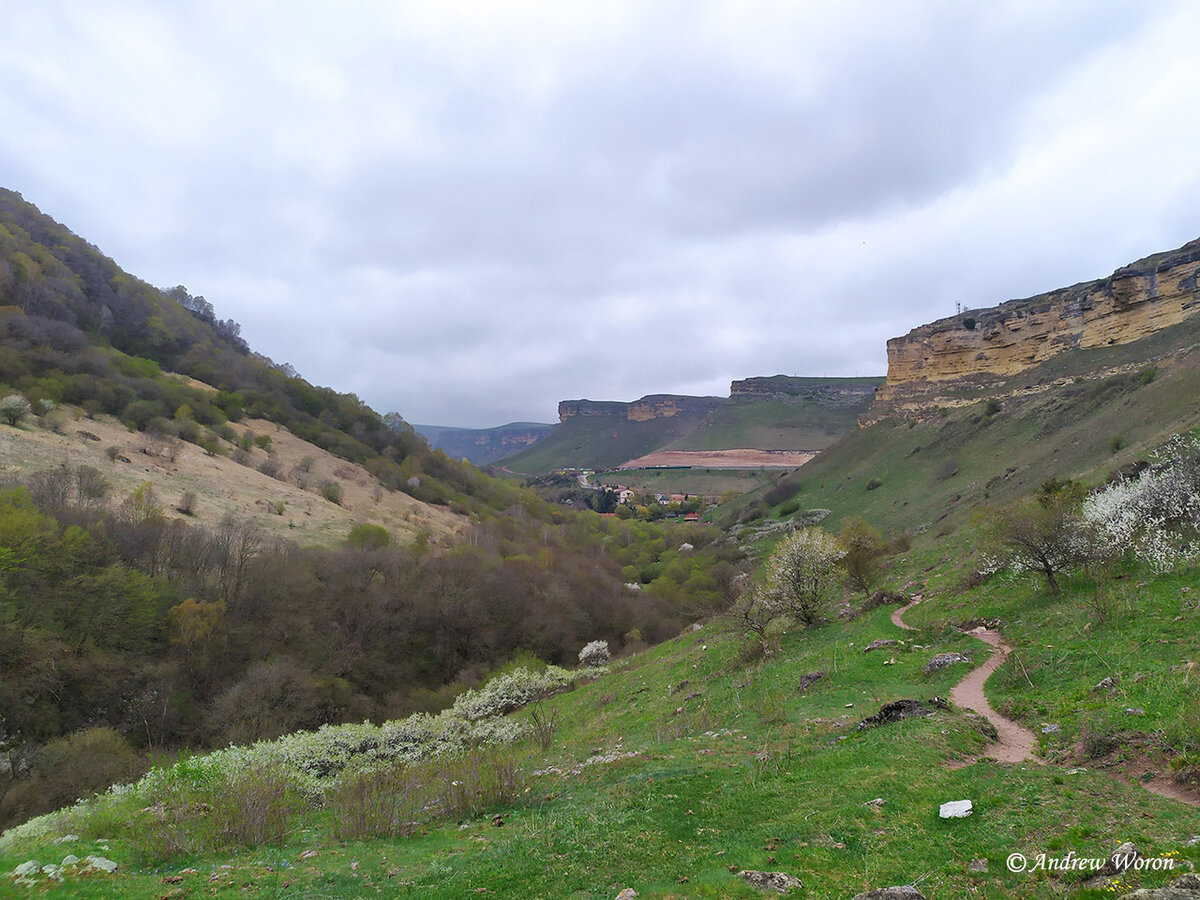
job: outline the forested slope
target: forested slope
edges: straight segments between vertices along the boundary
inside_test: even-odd
[[[0,828],[142,770],[161,753],[218,746],[336,722],[378,719],[438,707],[515,657],[569,663],[590,639],[607,639],[616,651],[673,635],[721,598],[737,573],[738,550],[704,527],[667,529],[573,513],[430,449],[398,415],[381,416],[354,396],[314,385],[247,348],[234,322],[219,320],[208,301],[179,288],[163,292],[122,271],[114,262],[10,191],[0,191],[0,399],[9,404],[0,434]],[[316,504],[337,511],[314,530],[305,514]],[[214,496],[197,496],[194,479],[204,477]]]

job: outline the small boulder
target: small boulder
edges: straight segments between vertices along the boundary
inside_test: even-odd
[[[631,888],[625,888],[616,896],[615,900],[635,900],[638,896],[637,892]]]
[[[1124,708],[1124,712],[1129,715],[1139,716],[1143,716],[1146,714],[1144,708],[1132,707]]]
[[[976,858],[971,860],[967,867],[968,873],[977,874],[988,874],[988,860],[984,858]]]
[[[863,730],[897,722],[903,719],[916,716],[926,718],[934,715],[934,710],[915,699],[903,699],[883,704],[877,713],[862,720],[858,725],[858,730]],[[929,701],[937,706],[936,701]]]
[[[928,662],[924,668],[924,673],[928,675],[950,665],[961,662],[969,662],[968,657],[961,653],[957,652],[938,653]]]
[[[1164,887],[1153,889],[1140,889],[1130,893],[1122,895],[1122,900],[1200,900],[1200,875],[1193,873],[1188,873],[1174,880]]]
[[[1084,888],[1104,888],[1112,877],[1120,874],[1132,866],[1141,857],[1140,850],[1131,842],[1125,842],[1120,845],[1110,856],[1104,865],[1092,875],[1082,882]]]
[[[1113,676],[1107,676],[1095,685],[1092,689],[1093,692],[1097,692],[1111,690],[1116,687],[1117,681]]]
[[[966,800],[950,801],[942,804],[939,808],[939,816],[944,819],[955,818],[964,818],[970,816],[973,812],[973,804],[971,800],[965,799]]]
[[[19,865],[14,869],[12,874],[16,877],[20,878],[25,877],[29,877],[38,874],[41,870],[40,864],[33,859]]]
[[[88,868],[102,871],[109,874],[116,873],[119,864],[102,856],[90,855],[84,860],[88,864]]]
[[[1061,726],[1058,724],[1048,724],[1041,729],[1042,734],[1052,734],[1061,732]]]
[[[925,896],[918,890],[911,886],[896,886],[863,892],[856,895],[852,900],[926,900]]]
[[[876,808],[885,806],[887,802],[884,798],[877,798],[866,802],[864,805],[870,807],[876,807]]]
[[[751,870],[744,870],[737,872],[738,876],[757,889],[774,891],[783,894],[795,888],[802,888],[803,884],[800,879],[782,872],[766,872]]]
[[[826,677],[825,671],[815,671],[803,675],[798,682],[797,689],[802,692],[807,690],[814,683]]]
[[[864,654],[880,648],[898,646],[900,641],[893,639],[878,639],[871,642],[863,651]]]
[[[78,842],[80,839],[79,835],[73,834],[66,834],[53,840],[53,844],[58,845],[69,843]]]
[[[80,862],[80,858],[72,854],[71,854],[63,858],[61,865],[61,868],[65,868],[76,865]]]

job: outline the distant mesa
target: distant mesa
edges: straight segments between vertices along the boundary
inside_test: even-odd
[[[726,401],[722,397],[696,397],[680,395],[659,394],[648,395],[634,402],[575,400],[561,401],[558,408],[560,424],[575,416],[599,416],[621,418],[633,422],[639,422],[659,418],[670,418],[678,415],[693,416],[706,416]]]
[[[767,377],[753,377],[731,382],[730,399],[801,398],[828,408],[860,406],[870,401],[883,380],[877,377],[823,378],[778,375]]]

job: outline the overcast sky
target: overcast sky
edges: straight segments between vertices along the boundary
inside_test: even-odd
[[[1185,2],[696,2],[269,2],[58,2],[42,0],[6,8],[0,55],[0,181],[93,243],[131,273],[160,286],[183,284],[240,323],[251,346],[306,376],[418,423],[485,427],[516,420],[555,421],[560,398],[633,399],[658,392],[727,395],[730,380],[755,375],[883,375],[886,339],[940,317],[1108,274],[1120,265],[1200,236],[1200,4]]]

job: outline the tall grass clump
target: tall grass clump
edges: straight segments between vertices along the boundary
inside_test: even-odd
[[[474,816],[513,803],[525,791],[526,779],[517,756],[508,748],[488,748],[440,759],[365,768],[344,773],[327,793],[326,802],[332,814],[334,835],[340,840],[408,836],[424,821],[435,816],[457,817]]]
[[[326,802],[334,817],[333,834],[336,839],[344,841],[374,837],[397,837],[410,835],[418,824],[425,802],[424,784],[411,766],[397,765],[391,767],[346,773],[330,791]]]

